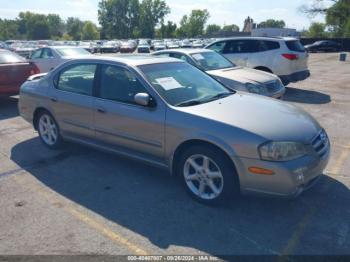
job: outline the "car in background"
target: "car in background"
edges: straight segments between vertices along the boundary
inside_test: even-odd
[[[203,48],[204,46],[204,42],[201,40],[196,40],[192,43],[192,47],[195,48]]]
[[[147,40],[140,40],[137,48],[137,52],[140,53],[150,53],[150,45],[149,45]]]
[[[183,40],[180,42],[180,47],[183,48],[192,48],[193,46],[193,44],[187,39]]]
[[[178,41],[167,41],[166,44],[166,48],[169,49],[175,49],[180,48],[180,45]]]
[[[108,42],[103,42],[99,49],[100,49],[101,54],[102,53],[115,53],[119,52],[120,48],[118,43],[114,41],[106,41]]]
[[[120,48],[120,53],[133,53],[136,49],[136,43],[134,41],[128,40],[130,41],[125,41],[121,43]]]
[[[326,132],[311,115],[293,105],[268,98],[230,90],[199,69],[179,60],[170,58],[157,58],[150,56],[126,56],[122,57],[97,57],[72,60],[58,67],[40,79],[28,81],[22,85],[18,106],[20,115],[37,129],[41,140],[48,148],[58,148],[63,141],[73,141],[126,156],[165,168],[178,177],[189,194],[198,201],[207,204],[227,203],[235,194],[262,194],[282,197],[295,197],[317,183],[326,167],[330,156],[330,144]]]
[[[9,50],[10,49],[8,45],[4,42],[1,42],[0,40],[0,49],[4,49]]]
[[[0,96],[10,96],[19,94],[20,87],[27,79],[29,76],[39,74],[40,72],[37,66],[33,63],[28,62],[27,60],[15,53],[8,50],[0,49]]]
[[[153,50],[156,51],[165,50],[166,48],[166,43],[165,45],[164,41],[159,41],[155,42],[153,46]]]
[[[33,52],[30,58],[30,61],[36,64],[42,74],[50,71],[60,64],[75,58],[87,56],[91,56],[91,53],[80,47],[66,46],[47,46],[49,47],[40,48]]]
[[[312,44],[304,46],[307,51],[310,52],[334,52],[341,51],[342,49],[342,45],[339,43],[334,41],[328,40],[324,40],[322,41],[318,41]]]
[[[308,54],[303,46],[298,39],[292,38],[250,37],[233,37],[235,38],[222,39],[211,44],[206,47],[223,55],[237,65],[251,68],[272,73],[278,76],[282,81],[284,85],[306,79],[310,76],[310,72],[308,68]]]
[[[204,71],[231,89],[248,92],[271,97],[276,98],[282,98],[285,92],[285,88],[279,78],[273,74],[252,69],[237,66],[221,55],[214,51],[206,49],[178,49],[176,50],[168,50],[152,53],[153,56],[165,56],[183,60]]]
[[[82,42],[79,42],[78,47],[84,48],[87,51],[93,54],[94,53],[96,52],[96,47],[93,42],[84,41],[80,41]]]

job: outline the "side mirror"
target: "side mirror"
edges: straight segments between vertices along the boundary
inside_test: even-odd
[[[148,106],[150,105],[150,101],[151,99],[149,95],[150,94],[144,93],[137,93],[134,97],[135,103],[142,106]]]

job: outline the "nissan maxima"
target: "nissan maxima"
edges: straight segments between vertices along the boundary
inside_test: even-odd
[[[93,57],[73,60],[59,66],[43,77],[31,77],[21,88],[19,106],[21,116],[33,125],[45,145],[53,149],[62,145],[63,141],[73,141],[126,156],[168,169],[170,173],[180,178],[184,186],[191,196],[204,204],[216,204],[228,201],[236,194],[258,194],[289,197],[294,197],[314,185],[321,176],[328,162],[330,153],[330,145],[326,132],[311,115],[290,104],[269,98],[227,89],[219,82],[197,68],[176,59],[135,56],[125,57]]]

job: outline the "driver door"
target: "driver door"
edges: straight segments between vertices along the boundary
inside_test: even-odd
[[[137,105],[134,101],[134,96],[138,93],[150,93],[136,75],[127,68],[121,66],[107,65],[101,65],[99,87],[98,93],[95,102],[95,110],[94,114],[96,138],[101,143],[106,143],[115,147],[126,150],[131,150],[160,159],[164,157],[165,116],[166,110],[164,103],[160,100],[156,106],[143,106]]]

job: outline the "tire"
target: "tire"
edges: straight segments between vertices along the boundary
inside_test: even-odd
[[[188,149],[182,154],[181,154],[179,162],[177,166],[177,174],[186,190],[192,198],[201,203],[208,205],[220,205],[225,203],[231,198],[239,192],[239,185],[238,178],[234,166],[224,153],[214,147],[206,146],[193,146]]]
[[[57,149],[58,148],[62,145],[63,141],[61,136],[60,133],[59,127],[53,116],[48,112],[44,111],[39,114],[39,115],[37,119],[37,128],[39,135],[40,138],[43,144],[49,148],[53,149]]]

